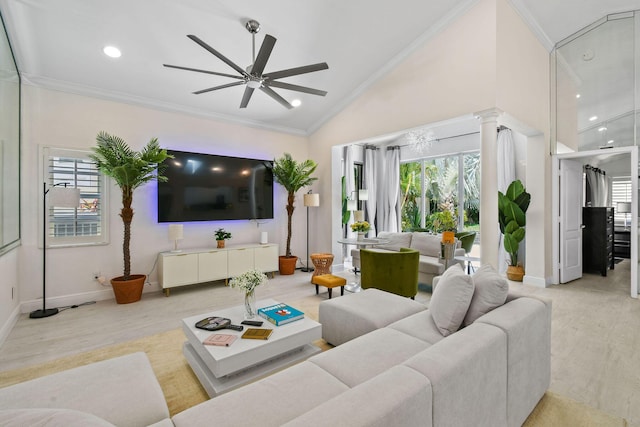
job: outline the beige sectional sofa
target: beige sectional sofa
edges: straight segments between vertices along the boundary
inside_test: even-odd
[[[438,234],[432,234],[424,232],[380,232],[377,237],[383,239],[389,240],[389,243],[368,247],[367,249],[383,252],[390,251],[398,251],[402,248],[408,248],[420,251],[419,272],[418,281],[422,284],[431,285],[434,277],[442,275],[445,269],[444,262],[440,257],[442,236]],[[351,249],[352,265],[359,270],[361,268],[360,257],[360,249]],[[463,256],[466,252],[460,247],[458,242],[458,247],[455,251],[454,256]],[[456,263],[463,265],[463,261],[453,261],[449,264]]]
[[[48,426],[243,426],[475,426],[520,426],[548,388],[550,377],[550,343],[551,303],[528,297],[507,296],[502,287],[500,299],[505,303],[473,320],[467,318],[474,304],[474,296],[479,288],[483,302],[494,294],[482,291],[482,287],[457,274],[463,269],[451,268],[464,286],[452,293],[443,291],[454,289],[443,276],[435,291],[429,309],[415,301],[375,289],[324,301],[320,305],[320,320],[330,343],[337,330],[349,330],[341,345],[268,377],[202,403],[170,418],[159,386],[144,354],[138,353],[55,374],[0,390],[0,425],[35,425],[44,417]],[[471,304],[467,311],[454,310],[456,316],[473,322],[460,330],[443,334],[442,322],[449,322],[448,304],[451,297]],[[485,303],[476,306],[486,309]]]

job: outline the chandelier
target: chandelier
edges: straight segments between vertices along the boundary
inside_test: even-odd
[[[407,142],[407,144],[411,149],[417,153],[422,154],[426,153],[432,148],[433,142],[437,140],[433,131],[421,129],[422,130],[414,130],[407,133],[404,137]]]

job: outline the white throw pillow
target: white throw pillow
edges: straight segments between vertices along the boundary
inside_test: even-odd
[[[431,315],[440,333],[445,337],[457,331],[460,327],[464,319],[470,304],[474,291],[474,284],[471,276],[466,275],[459,264],[454,264],[446,270],[439,280],[436,288],[433,293],[429,307]]]
[[[497,272],[489,265],[482,265],[475,273],[472,277],[474,284],[474,292],[471,303],[463,322],[463,326],[468,326],[481,316],[504,304],[507,298],[509,288],[507,280]]]

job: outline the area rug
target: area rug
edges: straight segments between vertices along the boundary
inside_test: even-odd
[[[164,393],[171,416],[208,399],[207,395],[182,354],[182,346],[186,339],[181,329],[176,329],[165,332],[83,353],[28,367],[0,373],[0,388],[67,369],[135,352],[142,351],[146,353]],[[588,406],[551,392],[547,392],[525,423],[525,427],[535,427],[542,426],[549,427],[575,425],[583,427],[624,427],[628,425],[624,419],[608,415]],[[317,319],[318,299],[307,298],[299,301],[285,301],[291,305],[304,311],[308,317]],[[313,343],[324,351],[332,347],[325,342],[319,340]]]

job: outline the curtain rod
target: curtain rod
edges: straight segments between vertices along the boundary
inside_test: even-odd
[[[480,131],[476,131],[478,132],[474,132],[457,135],[447,137],[439,138],[435,139],[434,142],[437,142],[449,139],[457,138],[471,135],[480,134]],[[399,147],[404,147],[412,145],[411,143],[406,143],[408,144],[399,145]]]

